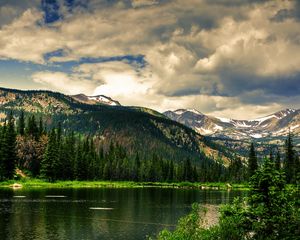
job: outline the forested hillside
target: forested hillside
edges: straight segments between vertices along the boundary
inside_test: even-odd
[[[73,165],[62,167],[65,169],[72,168],[72,171],[66,170],[70,174],[62,173],[64,178],[88,179],[136,179],[136,174],[129,173],[136,169],[141,173],[141,179],[146,181],[175,179],[192,181],[198,179],[198,175],[204,180],[218,180],[215,176],[224,179],[226,167],[236,158],[233,153],[205,139],[191,129],[169,119],[150,109],[131,107],[96,105],[90,105],[81,103],[68,96],[62,94],[45,91],[24,91],[5,89],[0,89],[2,131],[4,135],[9,122],[13,121],[13,125],[17,130],[16,143],[18,154],[17,160],[20,168],[30,169],[31,173],[36,176],[44,174],[42,164],[45,155],[50,154],[48,158],[54,161],[53,165],[60,169],[62,164]],[[62,151],[63,159],[51,155],[51,150],[55,155]],[[122,167],[124,171],[121,175],[112,176]],[[76,168],[87,171],[81,175],[76,172]],[[20,122],[24,122],[24,134]],[[51,146],[52,140],[57,146]],[[90,162],[91,156],[97,156]],[[91,166],[97,166],[100,170],[95,169]],[[66,149],[73,145],[70,151]],[[72,157],[66,152],[72,152]],[[52,178],[62,178],[57,176]]]

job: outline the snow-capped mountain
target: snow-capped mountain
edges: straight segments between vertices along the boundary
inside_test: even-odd
[[[91,96],[87,96],[84,94],[80,94],[71,96],[73,98],[78,101],[89,104],[103,104],[113,106],[119,106],[121,105],[118,101],[114,100],[111,98],[103,95]]]
[[[251,120],[236,120],[232,119],[208,116],[201,113],[193,109],[179,109],[175,111],[168,111],[164,113],[167,117],[184,124],[194,129],[201,134],[217,137],[236,139],[257,139],[279,137],[286,136],[290,130],[295,136],[300,136],[300,109],[297,110],[293,109],[286,109],[267,116]]]

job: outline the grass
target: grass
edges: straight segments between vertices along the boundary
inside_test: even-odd
[[[221,182],[213,183],[204,183],[196,182],[198,183],[184,182],[171,183],[165,182],[144,182],[122,181],[60,181],[50,182],[40,179],[34,179],[24,178],[20,180],[11,180],[0,182],[0,188],[5,188],[9,187],[15,183],[21,184],[25,188],[135,188],[152,187],[167,188],[204,189],[225,190],[230,189],[247,190],[249,186],[241,184],[230,184],[231,188],[228,185],[228,183],[219,183]]]

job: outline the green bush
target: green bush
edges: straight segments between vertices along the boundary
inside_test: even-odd
[[[273,162],[268,159],[266,159],[262,167],[255,172],[250,181],[251,192],[248,198],[237,199],[230,205],[226,205],[221,208],[221,214],[218,225],[212,227],[208,229],[201,228],[201,221],[199,212],[201,209],[199,205],[194,204],[192,212],[187,216],[180,220],[175,231],[171,232],[167,230],[162,231],[157,238],[160,240],[208,240],[212,239],[223,240],[241,240],[245,239],[262,240],[293,240],[300,239],[300,218],[299,201],[297,197],[299,193],[286,188],[285,179],[285,174],[280,170],[276,169]]]

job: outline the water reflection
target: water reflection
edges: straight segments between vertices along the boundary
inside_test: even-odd
[[[145,239],[145,235],[152,235],[164,228],[173,228],[180,217],[186,214],[190,211],[191,204],[195,202],[218,205],[222,203],[228,203],[232,201],[235,196],[245,195],[245,192],[235,191],[220,191],[181,189],[140,188],[142,189],[51,189],[43,190],[39,189],[14,191],[9,189],[0,189],[0,233],[1,239],[27,240],[36,239],[49,239],[53,240],[70,239],[132,239]]]

